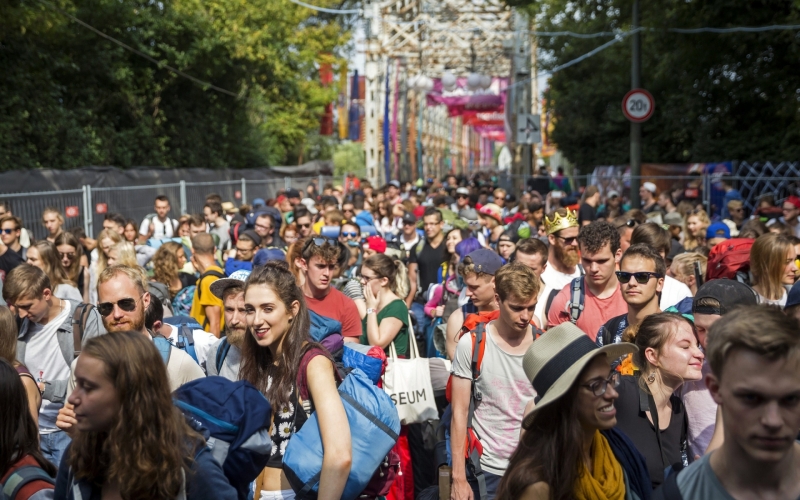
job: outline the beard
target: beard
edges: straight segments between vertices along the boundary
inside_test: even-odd
[[[241,347],[247,331],[246,328],[226,329],[226,335],[229,343],[234,346]]]
[[[556,244],[555,248],[556,258],[566,267],[573,267],[577,265],[579,261],[579,257],[578,252],[576,247],[572,246],[564,247]]]
[[[124,318],[122,322],[117,323],[113,323],[113,320],[108,321],[103,317],[103,325],[108,333],[131,331],[136,331],[141,332],[144,328],[145,319],[143,314],[135,318]]]

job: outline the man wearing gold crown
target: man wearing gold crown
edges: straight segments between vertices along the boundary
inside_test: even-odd
[[[548,309],[553,299],[561,289],[575,278],[584,274],[579,262],[577,237],[579,233],[579,226],[577,212],[562,208],[545,217],[544,222],[549,244],[549,248],[546,268],[541,275],[545,288],[541,295],[542,299],[536,305],[535,316],[543,320],[542,325],[546,326]]]

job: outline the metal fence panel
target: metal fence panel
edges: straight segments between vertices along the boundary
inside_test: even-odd
[[[127,219],[134,219],[138,228],[146,215],[155,213],[154,206],[155,196],[164,195],[169,198],[171,210],[170,217],[177,218],[180,214],[180,183],[170,184],[100,188],[90,188],[91,201],[92,232],[95,237],[102,230],[105,213],[118,213]]]
[[[42,239],[47,237],[47,232],[42,223],[42,212],[49,207],[57,209],[62,215],[66,214],[64,228],[71,228],[77,226],[84,226],[84,216],[85,208],[82,188],[77,190],[70,190],[6,194],[2,195],[2,199],[9,202],[13,214],[22,219],[24,227],[28,229],[36,239]]]
[[[231,201],[237,206],[241,204],[242,200],[242,184],[240,180],[235,180],[231,181],[207,182],[185,182],[186,190],[187,213],[192,214],[202,214],[206,198],[211,193],[219,194],[223,201]],[[252,198],[253,194],[248,189],[248,197]]]
[[[246,180],[247,190],[247,202],[251,205],[254,199],[259,198],[266,200],[276,197],[279,190],[284,189],[285,182],[283,178],[275,178],[277,179],[263,180]]]

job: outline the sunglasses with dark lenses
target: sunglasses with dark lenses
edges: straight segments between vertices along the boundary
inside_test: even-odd
[[[66,258],[71,260],[75,258],[75,253],[73,252],[58,252],[59,258],[63,259]]]
[[[662,277],[662,275],[658,273],[652,272],[636,272],[632,273],[628,272],[618,271],[616,273],[618,280],[622,283],[629,283],[632,276],[638,284],[645,284],[653,277],[658,279]]]
[[[466,199],[470,197],[469,196],[464,194],[459,194],[455,197],[458,199],[462,198]]]
[[[573,243],[577,241],[578,237],[564,237],[556,235],[556,237],[562,240],[563,240],[566,245],[572,245]]]
[[[347,238],[354,238],[360,235],[356,232],[341,232],[340,235]]]
[[[133,312],[136,308],[137,300],[132,298],[126,298],[120,300],[116,302],[105,302],[97,304],[97,309],[101,316],[105,317],[109,315],[113,312],[115,305],[119,306],[120,309],[127,312]]]
[[[298,222],[297,226],[300,228],[308,228],[312,225],[310,223],[306,224],[299,224]]]
[[[19,229],[10,229],[6,228],[1,230],[0,231],[1,232],[6,235],[10,234]]]
[[[635,227],[639,224],[639,221],[635,219],[629,219],[624,223],[617,226],[617,229],[624,227],[634,228]]]

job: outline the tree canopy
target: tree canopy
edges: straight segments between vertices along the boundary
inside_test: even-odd
[[[0,168],[73,168],[88,165],[209,167],[252,167],[295,162],[308,150],[307,138],[319,129],[319,119],[325,104],[334,100],[336,89],[321,86],[319,75],[320,64],[339,65],[349,42],[348,26],[339,17],[316,13],[285,0],[11,0],[0,3],[0,130]],[[158,61],[158,65],[102,37],[58,12],[58,8]],[[202,86],[163,67],[167,65],[236,95],[231,95]],[[316,5],[333,7],[333,0],[317,0]]]
[[[796,0],[756,0],[745,2],[730,0],[680,1],[653,0],[640,2],[641,26],[653,29],[642,32],[642,87],[651,91],[657,104],[653,117],[643,125],[642,160],[646,162],[711,162],[727,160],[800,160],[800,30],[785,30],[754,33],[718,33],[684,34],[669,32],[669,28],[729,27],[800,24],[800,3]],[[553,74],[545,94],[549,111],[553,111],[555,127],[551,138],[567,158],[581,167],[628,163],[630,127],[621,110],[621,101],[631,84],[631,38],[624,39],[584,61]],[[529,11],[537,31],[571,31],[582,33],[630,29],[633,0],[507,0]],[[538,38],[541,70],[547,70],[572,60],[609,41],[611,37],[585,39],[561,36]]]

